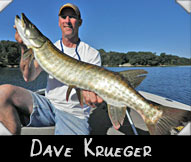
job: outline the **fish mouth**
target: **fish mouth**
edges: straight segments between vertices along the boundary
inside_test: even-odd
[[[26,28],[30,23],[31,25],[31,23],[27,17],[26,17],[24,13],[21,13],[21,18],[17,15],[16,14],[15,20],[22,25],[23,28]]]
[[[29,26],[30,22],[28,18],[26,17],[24,13],[21,13],[21,22],[23,27],[27,28]]]
[[[15,17],[15,24],[20,24],[21,22],[21,20],[19,16],[17,14]]]
[[[17,14],[16,16],[17,17],[15,18],[20,20],[20,18]]]
[[[21,19],[22,23],[28,26],[30,24],[32,24],[29,20],[25,15],[24,13],[21,13]]]
[[[16,28],[19,34],[25,45],[31,45],[31,44],[28,39],[28,36],[26,34],[27,28],[29,27],[29,23],[27,22],[28,20],[24,14],[22,13],[20,18],[17,14],[15,17],[15,22]]]
[[[23,29],[25,26],[23,19],[23,16],[21,14],[21,18],[17,15],[16,15],[15,20],[15,24],[18,23],[16,24],[20,25]]]
[[[41,48],[41,44],[45,43],[44,42],[44,38],[43,38],[41,33],[32,23],[25,15],[24,13],[21,13],[21,17],[20,17],[17,15],[16,14],[15,20],[15,24],[18,32],[25,45],[30,46],[38,47],[40,46]]]

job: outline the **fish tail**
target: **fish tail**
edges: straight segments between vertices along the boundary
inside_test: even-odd
[[[170,131],[174,128],[178,126],[185,116],[188,111],[178,109],[164,106],[159,106],[159,110],[163,111],[162,112],[162,115],[154,124],[146,123],[147,126],[150,134],[153,135],[170,135]]]

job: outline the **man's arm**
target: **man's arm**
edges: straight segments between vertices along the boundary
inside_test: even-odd
[[[39,65],[36,60],[33,59],[31,63],[30,62],[30,58],[28,58],[24,60],[23,57],[24,52],[26,48],[26,46],[24,45],[22,40],[17,31],[17,29],[15,35],[15,40],[20,44],[21,48],[21,56],[20,65],[20,69],[23,75],[24,80],[27,82],[35,80],[38,75],[39,75],[42,70],[42,69]],[[16,29],[15,25],[14,28]]]

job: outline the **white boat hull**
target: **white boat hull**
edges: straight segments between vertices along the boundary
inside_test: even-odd
[[[126,130],[124,131],[115,130],[110,124],[110,122],[107,113],[105,109],[94,109],[91,114],[90,117],[90,125],[93,129],[91,133],[96,135],[100,134],[115,135],[124,135],[126,134],[133,135],[133,133],[130,124],[125,124],[121,130]],[[166,98],[156,95],[147,92],[139,91],[141,95],[142,95],[147,99],[154,102],[158,103],[162,105],[172,107],[189,111],[191,111],[191,107],[185,104]],[[53,135],[54,133],[54,127],[45,127],[41,128],[33,127],[23,127],[21,133],[23,135]],[[130,111],[130,115],[134,123],[135,127],[139,130],[137,134],[148,134],[148,130],[143,120],[139,114],[135,111],[131,109]],[[189,123],[188,123],[181,132],[178,133],[178,135],[191,135],[191,124]],[[39,94],[43,94],[45,90],[39,90],[38,92]],[[98,121],[101,121],[100,125]],[[101,125],[105,125],[103,126],[101,128]],[[98,119],[99,116],[99,120],[95,120]]]

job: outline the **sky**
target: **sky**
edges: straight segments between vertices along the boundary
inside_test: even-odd
[[[130,51],[147,51],[155,53],[159,55],[164,52],[167,54],[178,55],[176,56],[191,58],[191,15],[186,12],[175,0],[14,0],[7,8],[0,13],[0,40],[8,40],[15,41],[14,37],[15,31],[13,27],[14,23],[14,19],[16,15],[20,15],[23,13],[38,27],[40,31],[54,43],[56,41],[61,38],[61,31],[58,25],[58,16],[59,8],[64,4],[70,2],[78,6],[81,12],[83,22],[80,28],[80,39],[97,49],[103,49],[108,52],[111,51],[126,53]]]

